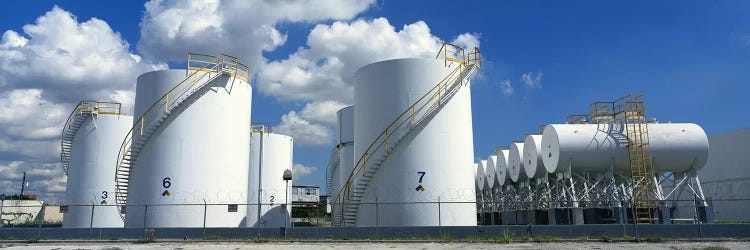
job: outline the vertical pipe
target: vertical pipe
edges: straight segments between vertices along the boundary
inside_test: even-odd
[[[258,173],[258,179],[257,210],[257,219],[256,224],[258,228],[260,228],[261,218],[261,214],[262,192],[262,177],[263,155],[263,138],[265,127],[262,127],[259,134],[260,134],[259,144],[259,153],[258,166],[259,164]]]
[[[204,207],[203,220],[203,235],[205,238],[206,226],[207,210],[207,203],[205,199],[203,199],[204,203]]]
[[[95,205],[92,201],[91,208],[90,222],[89,229],[89,239],[93,238],[92,237],[93,224],[94,216]]]

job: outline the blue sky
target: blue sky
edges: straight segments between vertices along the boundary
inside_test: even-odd
[[[317,24],[330,25],[336,22],[350,23],[359,20],[371,21],[382,16],[397,30],[421,20],[428,26],[431,35],[445,41],[451,41],[461,34],[468,33],[478,37],[485,62],[480,76],[472,83],[472,99],[475,157],[482,160],[491,154],[495,146],[507,145],[511,140],[521,140],[524,134],[535,132],[540,124],[563,123],[566,115],[586,112],[591,101],[606,101],[631,93],[645,93],[650,117],[664,121],[698,123],[711,135],[750,126],[750,105],[745,99],[750,87],[750,1],[623,1],[615,3],[602,1],[419,1],[379,1],[349,18],[324,18],[311,21],[281,21],[274,24],[275,29],[286,35],[286,42],[261,53],[268,62],[283,61],[302,48],[308,48],[308,37]],[[23,26],[34,22],[56,5],[75,16],[80,23],[95,18],[103,20],[128,43],[130,53],[150,57],[136,45],[143,41],[141,24],[145,14],[144,1],[25,1],[5,4],[0,11],[0,28],[23,34]],[[312,100],[301,98],[284,98],[273,94],[261,93],[256,86],[253,95],[253,122],[281,123],[281,116],[291,111],[299,111]],[[324,170],[333,145],[332,141],[323,144],[295,146],[295,162],[317,169],[310,174],[294,181],[299,184],[323,185]],[[176,68],[182,62],[152,56]],[[0,163],[25,160],[20,157],[4,158],[0,151]],[[512,87],[512,93],[503,92],[502,82]],[[528,74],[532,81],[522,82],[523,74]]]

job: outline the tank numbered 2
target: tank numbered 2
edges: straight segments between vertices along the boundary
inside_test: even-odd
[[[419,192],[424,192],[425,190],[425,189],[422,184],[423,179],[426,174],[426,172],[422,171],[420,171],[416,173],[419,177],[418,182],[418,186],[416,187],[416,191]]]
[[[166,189],[165,190],[161,195],[163,197],[171,196],[171,192],[169,192],[168,188],[170,188],[172,184],[171,182],[171,178],[169,177],[164,177],[162,181],[162,187]]]

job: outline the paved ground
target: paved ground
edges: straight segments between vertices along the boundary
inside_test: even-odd
[[[637,249],[641,250],[648,249],[667,249],[671,250],[688,249],[750,249],[750,242],[692,242],[678,241],[676,242],[654,243],[617,243],[595,242],[569,242],[547,243],[519,243],[501,244],[479,243],[319,243],[297,242],[253,243],[239,243],[235,242],[227,243],[196,242],[188,243],[177,242],[173,243],[154,243],[144,244],[122,243],[36,243],[32,244],[12,243],[0,243],[0,248],[9,249],[194,249],[198,250],[213,249],[302,249],[306,250],[319,249]]]

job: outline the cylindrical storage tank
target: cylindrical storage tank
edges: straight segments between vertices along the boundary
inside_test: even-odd
[[[598,124],[552,124],[545,127],[542,140],[542,157],[546,170],[551,173],[567,171],[570,165],[576,171],[605,172],[612,166],[614,171],[628,172],[630,168],[628,158],[626,132],[622,125]],[[648,130],[653,169],[659,173],[670,171],[675,172],[683,172],[703,167],[707,159],[709,147],[707,136],[701,127],[692,123],[670,123],[666,124],[648,124]]]
[[[70,166],[67,173],[66,194],[66,200],[65,204],[69,205],[68,211],[63,215],[63,228],[89,228],[124,227],[115,202],[114,187],[114,178],[116,169],[112,163],[116,161],[121,144],[133,122],[132,116],[100,114],[95,117],[88,115],[78,129],[74,136],[70,159]],[[92,215],[92,205],[96,206],[94,210]]]
[[[547,172],[544,166],[543,161],[541,158],[541,147],[542,135],[527,135],[524,142],[524,150],[523,160],[522,160],[525,173],[530,178],[538,178],[542,177],[547,174]]]
[[[508,169],[510,177],[513,182],[517,182],[527,180],[528,178],[523,167],[522,162],[522,156],[524,152],[524,143],[517,142],[513,142],[510,146],[509,154]]]
[[[490,155],[486,161],[486,165],[485,167],[487,178],[486,176],[486,181],[489,189],[497,188],[500,186],[499,185],[497,177],[497,157],[494,155]]]
[[[354,106],[348,106],[341,109],[337,113],[338,137],[337,147],[339,147],[339,165],[336,169],[332,181],[332,193],[331,198],[335,201],[344,184],[350,175],[355,163],[353,160],[354,158],[354,147],[353,143],[354,139]]]
[[[476,226],[475,190],[472,181],[472,171],[468,168],[456,168],[456,166],[470,166],[474,159],[470,88],[467,82],[448,101],[441,95],[442,105],[404,137],[386,158],[364,192],[361,202],[372,203],[376,201],[386,203],[411,203],[407,204],[392,204],[376,206],[360,205],[357,213],[356,226]],[[371,143],[401,114],[456,69],[455,62],[446,67],[443,60],[410,58],[383,61],[366,65],[355,72],[354,100],[355,104],[355,161],[362,156]],[[425,190],[419,190],[420,184]],[[377,210],[380,216],[374,216]]]
[[[125,227],[204,227],[239,227],[245,225],[246,209],[247,200],[250,133],[251,85],[238,78],[231,78],[225,75],[215,79],[182,101],[181,105],[171,111],[168,117],[143,145],[131,171],[129,179]],[[137,80],[135,114],[136,119],[170,89],[186,77],[186,70],[161,70],[141,74]],[[139,131],[135,131],[134,141],[138,139]]]
[[[256,131],[252,132],[250,146],[250,159],[248,198],[247,216],[246,227],[264,227],[268,228],[289,227],[291,223],[291,189],[292,181],[283,181],[283,174],[285,170],[292,170],[293,162],[293,138],[285,135]],[[257,222],[260,214],[260,223]],[[256,205],[261,203],[260,208]]]
[[[498,182],[502,188],[503,185],[511,184],[511,180],[508,168],[510,155],[510,150],[499,150],[496,155],[497,157],[497,165],[496,170]]]
[[[332,182],[332,193],[331,198],[334,203],[338,201],[338,196],[341,192],[354,167],[355,162],[354,157],[354,106],[348,106],[341,109],[337,112],[338,137],[339,157],[339,165],[335,170]],[[334,223],[339,226],[340,215],[342,206],[338,204],[332,204]]]

